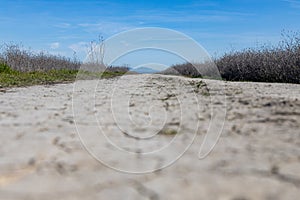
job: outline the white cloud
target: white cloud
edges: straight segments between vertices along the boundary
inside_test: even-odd
[[[58,42],[53,42],[55,43],[51,43],[50,46],[51,49],[56,49],[60,47],[60,43]]]
[[[67,23],[60,23],[53,26],[60,28],[65,28],[63,29],[67,28],[70,28],[71,26],[71,24]]]
[[[79,42],[77,43],[71,44],[69,47],[71,50],[77,52],[77,53],[82,52],[86,52],[86,50],[88,43],[86,42]]]

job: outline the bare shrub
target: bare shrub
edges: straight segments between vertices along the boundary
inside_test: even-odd
[[[97,55],[98,51],[96,45],[92,42],[93,46],[89,49],[93,52],[89,52],[91,57],[88,63],[84,63],[80,62],[74,55],[73,59],[62,56],[56,55],[52,55],[44,52],[36,53],[27,49],[23,48],[23,46],[18,44],[6,44],[2,45],[1,49],[0,58],[0,64],[8,66],[13,70],[22,72],[45,71],[66,69],[71,70],[78,70],[80,69],[84,71],[95,72],[104,72],[104,71],[113,73],[117,72],[121,73],[125,73],[130,70],[128,67],[118,66],[110,66],[108,67],[104,65],[103,60],[104,53],[103,44],[101,46],[100,51],[100,55]]]
[[[160,73],[164,74],[181,75],[191,77],[199,77],[218,78],[220,72],[221,78],[230,81],[244,81],[267,82],[300,83],[300,33],[294,32],[282,32],[283,39],[277,46],[269,47],[265,45],[257,49],[246,49],[242,51],[233,51],[224,55],[220,58],[214,59],[214,63],[210,62],[200,63],[186,63],[174,65]],[[216,72],[215,65],[218,67],[219,72]]]
[[[81,70],[91,72],[102,72],[121,73],[125,73],[129,71],[129,68],[124,66],[108,66],[104,63],[105,49],[105,43],[104,39],[102,35],[99,35],[99,36],[98,40],[91,41],[89,45],[86,47],[87,57],[86,61],[82,63],[81,68]]]
[[[245,81],[268,82],[300,83],[300,37],[299,33],[290,33],[283,33],[283,39],[278,46],[273,47],[269,47],[263,46],[258,50],[254,49],[246,49],[242,51],[238,52],[233,52],[226,54],[220,58],[215,60],[215,62],[219,69],[222,76],[225,80],[234,81]]]
[[[21,45],[15,44],[6,44],[2,46],[2,51],[0,55],[0,62],[4,63],[9,66],[14,70],[25,72],[34,71],[44,71],[64,69],[75,70],[79,69],[81,63],[75,59],[71,59],[63,56],[51,55],[45,52],[35,53],[27,49],[24,49]]]
[[[219,78],[220,76],[214,63],[212,62],[206,61],[208,62],[200,63],[188,63],[178,64],[174,65],[163,71],[158,73],[172,75],[180,75],[195,78],[201,78],[205,77],[214,78]]]
[[[194,64],[189,63],[186,63],[182,64],[178,64],[174,65],[159,73],[167,75],[179,75],[191,77],[202,77],[201,75],[193,65]]]

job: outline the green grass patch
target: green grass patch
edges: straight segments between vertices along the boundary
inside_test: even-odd
[[[0,73],[8,73],[6,74],[11,73],[17,72],[13,70],[9,67],[9,66],[4,63],[0,63]]]
[[[162,128],[164,129],[160,130],[158,134],[170,136],[172,135],[176,135],[178,133],[177,130],[169,128]]]
[[[75,80],[77,72],[79,71],[75,70],[52,70],[45,72],[23,72],[13,71],[14,70],[7,72],[1,72],[0,75],[0,87],[14,87],[27,86],[45,84],[52,84],[66,82]]]
[[[38,85],[53,84],[71,82],[75,81],[78,77],[80,79],[82,74],[85,74],[89,79],[98,78],[111,78],[116,76],[120,76],[124,74],[124,72],[111,72],[107,71],[100,73],[84,72],[80,72],[77,70],[72,70],[64,69],[44,71],[22,72],[17,71],[12,69],[4,64],[0,64],[0,88],[16,87],[27,86]],[[79,75],[77,78],[77,73]]]

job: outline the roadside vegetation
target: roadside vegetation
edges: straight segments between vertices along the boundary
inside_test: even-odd
[[[172,75],[176,75],[194,78],[203,78],[216,79],[220,79],[220,75],[218,70],[213,62],[206,62],[204,63],[186,63],[173,65],[165,70],[158,72],[159,74]]]
[[[232,52],[223,56],[215,61],[220,71],[222,78],[229,81],[244,81],[267,82],[295,83],[300,84],[300,33],[289,33],[287,34],[283,34],[283,40],[276,46],[263,46],[257,49],[246,49],[242,51],[238,52]]]
[[[268,46],[264,45],[258,48],[250,48],[239,51],[233,51],[213,60],[213,62],[197,63],[187,63],[174,65],[159,73],[161,74],[180,75],[195,78],[205,78],[216,79],[221,78],[228,81],[244,81],[267,82],[290,83],[300,84],[300,32],[282,33],[283,39],[277,46]],[[129,68],[120,66],[111,66],[106,68],[103,61],[105,51],[104,46],[104,41],[101,36],[98,42],[92,42],[88,50],[89,62],[83,63],[74,57],[72,59],[61,56],[52,55],[43,52],[37,53],[24,48],[20,45],[12,44],[6,44],[1,46],[0,53],[0,88],[16,86],[27,86],[39,84],[51,84],[69,82],[74,81],[78,78],[86,79],[97,78],[109,78],[122,75],[129,72]]]
[[[282,34],[283,40],[276,46],[270,46],[264,45],[258,48],[250,48],[239,51],[234,51],[225,54],[219,58],[214,59],[214,63],[218,69],[223,80],[232,81],[243,81],[266,82],[291,83],[300,84],[300,33],[287,32]],[[195,64],[187,63],[174,65],[161,73],[165,74],[180,75],[196,78],[197,77],[202,77],[202,74],[210,74],[206,71],[212,63]]]
[[[86,78],[109,78],[122,75],[130,70],[126,67],[110,67],[106,68],[102,66],[99,68],[105,70],[93,71],[79,71],[84,64],[79,61],[75,58],[72,59],[60,56],[51,55],[43,52],[35,53],[16,44],[12,44],[8,45],[3,45],[0,55],[0,88],[3,88],[17,86],[27,86],[41,84],[51,84],[69,82],[75,81],[79,74],[84,74]],[[88,63],[90,66],[94,63]],[[98,64],[94,64],[96,67]]]

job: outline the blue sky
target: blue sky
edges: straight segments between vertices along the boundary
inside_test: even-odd
[[[69,1],[65,0],[42,0],[38,1],[28,0],[8,1],[0,0],[0,44],[13,41],[35,50],[42,50],[71,57],[74,49],[81,59],[84,54],[82,50],[86,43],[97,38],[100,33],[106,38],[120,32],[134,28],[149,27],[159,27],[173,29],[181,32],[191,37],[201,44],[212,56],[220,55],[233,49],[240,49],[248,47],[254,47],[263,43],[276,44],[280,39],[281,30],[300,31],[300,0],[216,0],[196,1],[184,0],[180,1],[172,0],[153,0],[149,1],[125,0],[98,1],[88,0]]]

